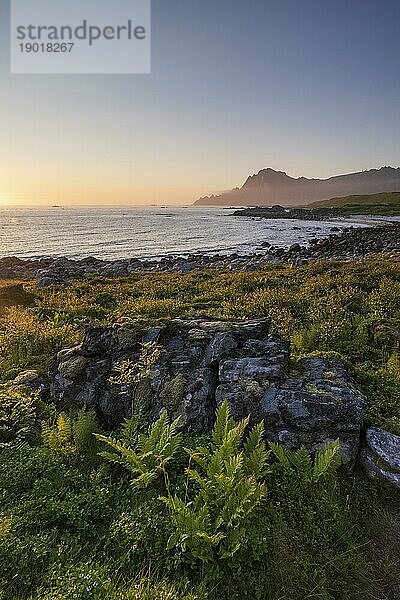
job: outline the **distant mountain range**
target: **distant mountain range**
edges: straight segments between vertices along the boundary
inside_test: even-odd
[[[400,192],[400,168],[382,167],[382,168],[332,177],[328,179],[309,179],[304,177],[296,178],[288,176],[285,172],[277,171],[267,168],[248,178],[242,187],[217,195],[201,198],[193,204],[198,205],[237,206],[270,206],[276,204],[287,206],[307,205],[313,202],[351,195],[359,195],[374,194],[384,192]]]

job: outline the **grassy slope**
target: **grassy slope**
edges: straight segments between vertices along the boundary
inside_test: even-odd
[[[307,205],[307,208],[329,208],[333,207],[342,209],[347,214],[367,214],[388,215],[392,216],[396,215],[400,215],[400,192],[394,192],[392,193],[384,193],[368,195],[355,195],[329,199],[331,200],[320,201]]]
[[[400,564],[398,539],[393,535],[399,525],[399,497],[357,475],[330,499],[289,476],[268,477],[268,504],[248,533],[252,540],[249,554],[223,563],[182,565],[175,553],[166,550],[168,535],[166,515],[157,499],[159,492],[135,494],[127,476],[82,457],[62,457],[47,448],[19,446],[0,452],[0,600],[95,600],[211,600],[255,598],[262,600],[303,600],[396,599],[390,590]],[[36,307],[4,307],[0,316],[0,377],[4,382],[22,369],[34,367],[44,371],[52,355],[62,346],[81,338],[88,324],[107,324],[127,315],[144,325],[177,316],[206,315],[230,318],[245,318],[269,315],[273,330],[291,340],[294,356],[316,352],[340,354],[369,398],[368,424],[380,425],[400,434],[400,366],[399,353],[400,307],[400,264],[385,259],[362,264],[322,263],[295,269],[274,265],[252,273],[200,272],[189,274],[138,274],[122,280],[89,279],[59,291],[48,289],[35,291],[33,282],[23,284],[37,295]],[[3,425],[0,405],[0,437]],[[0,289],[9,283],[0,281]],[[14,418],[22,419],[19,410]]]

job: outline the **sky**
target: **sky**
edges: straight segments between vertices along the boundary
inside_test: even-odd
[[[9,1],[0,0],[0,204],[42,205],[63,204],[190,204],[198,197],[242,185],[247,176],[268,167],[287,172],[290,176],[324,177],[388,165],[400,167],[400,2],[396,0],[300,0],[152,0],[152,71],[150,75],[11,75],[9,63]]]

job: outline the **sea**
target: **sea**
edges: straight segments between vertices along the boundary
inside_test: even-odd
[[[296,242],[305,245],[313,238],[328,236],[332,227],[366,227],[369,221],[355,217],[341,222],[337,220],[319,221],[254,219],[233,215],[234,209],[205,207],[176,207],[136,206],[132,207],[102,207],[0,208],[0,256],[14,256],[25,258],[64,256],[75,259],[92,256],[107,260],[114,260],[133,257],[157,259],[167,256],[184,256],[197,253],[209,254],[234,254],[245,255],[266,249],[261,246],[267,242],[277,247],[288,247]]]

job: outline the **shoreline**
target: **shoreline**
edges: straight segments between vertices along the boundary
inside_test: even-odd
[[[400,253],[400,222],[380,223],[364,228],[349,227],[342,229],[331,227],[331,234],[326,237],[312,239],[308,245],[293,244],[288,248],[275,247],[268,242],[262,242],[259,251],[246,255],[240,255],[236,253],[210,255],[199,253],[178,256],[170,255],[157,260],[149,260],[132,257],[120,260],[107,260],[91,257],[75,260],[61,256],[54,258],[23,259],[16,257],[0,257],[0,279],[15,279],[38,280],[38,287],[57,286],[68,286],[68,279],[95,277],[111,278],[116,277],[127,277],[136,272],[173,272],[185,274],[196,270],[213,269],[225,269],[233,271],[250,271],[267,265],[286,264],[296,267],[322,260],[360,261],[378,254],[391,256],[398,261]]]
[[[266,207],[259,206],[255,207],[247,207],[239,209],[234,209],[233,216],[245,217],[257,220],[276,220],[283,219],[313,221],[346,221],[366,223],[393,222],[398,222],[399,218],[399,214],[374,213],[362,212],[350,212],[357,207],[330,208],[285,207],[278,205],[274,206]]]
[[[234,216],[232,210],[224,211],[218,210],[202,211],[170,210],[162,211],[155,209],[148,211],[129,211],[77,211],[65,220],[60,211],[53,213],[39,213],[32,217],[25,213],[20,217],[7,218],[0,221],[4,234],[0,256],[15,257],[25,260],[55,259],[61,257],[77,261],[93,256],[107,263],[136,258],[145,261],[163,261],[172,257],[185,257],[189,255],[228,256],[235,253],[243,257],[263,250],[262,243],[267,241],[278,247],[287,248],[296,243],[307,246],[311,238],[328,236],[332,227],[368,227],[381,225],[380,216],[373,220],[361,217],[315,221],[294,220],[241,219]]]

